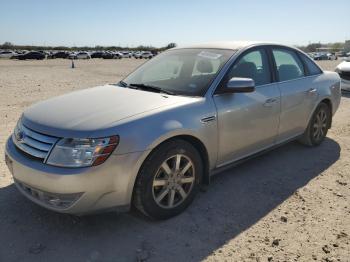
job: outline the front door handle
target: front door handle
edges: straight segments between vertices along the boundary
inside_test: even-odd
[[[276,98],[269,98],[271,99],[267,99],[264,104],[265,107],[270,107],[279,100]]]

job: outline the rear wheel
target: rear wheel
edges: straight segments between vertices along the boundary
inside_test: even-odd
[[[181,213],[190,205],[198,191],[203,171],[201,158],[197,150],[190,144],[183,140],[173,140],[162,145],[146,159],[139,173],[135,186],[133,203],[136,208],[146,215],[154,219],[167,219]]]
[[[310,146],[316,146],[320,145],[326,136],[329,128],[330,128],[331,119],[332,115],[329,107],[326,103],[322,102],[321,102],[316,109],[303,136],[299,141],[304,144]]]

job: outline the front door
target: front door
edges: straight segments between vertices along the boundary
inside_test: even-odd
[[[274,144],[277,134],[279,122],[280,106],[280,93],[277,83],[272,83],[271,74],[271,68],[265,48],[259,48],[248,51],[241,56],[229,71],[219,88],[225,88],[227,81],[233,77],[240,77],[251,78],[255,81],[256,89],[253,93],[215,94],[214,99],[217,108],[218,122],[218,141],[219,145],[218,156],[218,167],[233,161],[238,160],[253,153],[257,152]]]

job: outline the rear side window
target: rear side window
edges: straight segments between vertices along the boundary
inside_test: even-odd
[[[291,50],[279,49],[274,49],[273,51],[273,55],[276,63],[278,76],[279,77],[279,81],[286,81],[300,78],[304,76],[304,69],[302,63],[295,52]]]
[[[318,66],[309,58],[303,54],[300,53],[300,56],[306,66],[308,73],[308,75],[317,75],[322,73],[322,72]]]

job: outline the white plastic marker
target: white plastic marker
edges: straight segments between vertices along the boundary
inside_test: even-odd
[[[205,51],[203,51],[199,53],[198,56],[209,59],[218,59],[223,55],[219,54]]]

